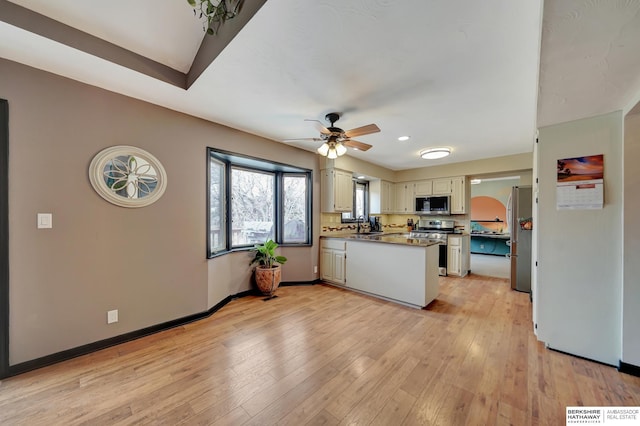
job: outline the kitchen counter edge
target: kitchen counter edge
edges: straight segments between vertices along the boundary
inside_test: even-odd
[[[427,247],[438,244],[438,242],[432,240],[413,238],[406,236],[406,234],[378,234],[374,235],[360,234],[349,234],[345,235],[337,235],[333,236],[325,235],[320,236],[320,239],[336,239],[358,241],[369,243],[380,243],[402,245],[418,247]]]

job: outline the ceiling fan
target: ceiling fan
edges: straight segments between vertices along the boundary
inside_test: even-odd
[[[335,123],[341,116],[337,113],[333,112],[326,115],[325,119],[330,123],[330,127],[325,127],[320,121],[308,119],[304,121],[314,122],[316,127],[320,132],[320,138],[307,138],[287,139],[283,142],[302,141],[310,140],[324,143],[317,149],[318,153],[331,159],[334,159],[346,153],[348,147],[365,152],[373,146],[371,145],[351,139],[352,137],[363,136],[381,131],[375,123],[345,131],[343,129],[335,127]]]

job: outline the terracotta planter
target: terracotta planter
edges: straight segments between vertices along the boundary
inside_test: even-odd
[[[262,294],[269,296],[273,296],[281,281],[281,268],[279,265],[272,268],[267,268],[259,266],[255,268],[255,277],[256,283],[258,288]]]

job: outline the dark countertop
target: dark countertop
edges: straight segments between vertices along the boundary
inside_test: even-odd
[[[342,239],[360,241],[404,245],[422,247],[427,247],[433,245],[438,245],[437,241],[425,239],[411,238],[408,233],[392,233],[386,234],[382,233],[378,234],[370,234],[364,233],[362,234],[351,234],[331,236],[321,236],[321,238]]]
[[[473,237],[480,237],[487,238],[502,239],[509,240],[510,238],[510,234],[506,233],[501,233],[503,234],[497,233],[478,233],[472,232],[471,235]]]

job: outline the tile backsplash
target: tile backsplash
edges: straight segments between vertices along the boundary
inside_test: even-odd
[[[341,213],[321,213],[321,235],[329,235],[337,233],[355,233],[357,228],[356,223],[341,223]],[[420,217],[416,215],[388,214],[376,214],[380,219],[383,232],[402,232],[407,231],[407,219],[412,219],[416,224]],[[447,219],[454,219],[456,227],[465,231],[469,232],[469,219],[467,215],[448,216]],[[368,221],[361,225],[365,230],[369,228]]]

